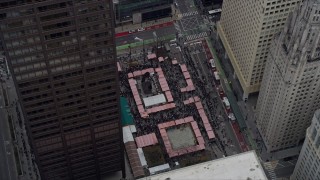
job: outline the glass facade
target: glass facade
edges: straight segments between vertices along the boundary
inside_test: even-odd
[[[164,17],[171,15],[171,5],[173,2],[173,0],[119,0],[115,5],[115,12],[116,20],[120,22],[125,21],[132,19],[132,15],[136,12],[141,12],[143,17],[142,18],[143,21],[151,20]]]
[[[35,155],[42,179],[49,180],[57,179],[62,180],[79,179],[98,179],[107,173],[121,170],[123,165],[122,136],[122,128],[120,123],[117,68],[115,59],[116,55],[114,37],[114,30],[112,2],[108,0],[61,0],[57,1],[45,0],[5,0],[0,2],[0,35],[2,43],[15,83],[25,119],[27,132]]]

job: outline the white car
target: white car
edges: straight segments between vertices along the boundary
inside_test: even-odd
[[[138,29],[138,32],[144,31],[145,29],[146,28],[142,28],[142,27]]]
[[[137,31],[133,30],[129,30],[129,33],[131,34]]]

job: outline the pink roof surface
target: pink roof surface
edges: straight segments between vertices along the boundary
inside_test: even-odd
[[[189,122],[194,121],[193,117],[191,116],[186,117],[184,118],[185,122]]]
[[[169,124],[169,126],[175,126],[175,122],[173,121],[168,122]]]
[[[156,137],[155,133],[150,133],[152,134],[149,134],[137,137],[135,139],[137,146],[138,147],[140,148],[156,144],[158,143],[157,137]]]
[[[134,71],[133,74],[135,77],[138,76],[140,76],[142,74],[141,71]]]
[[[207,131],[207,132],[209,139],[215,138],[215,133],[214,135],[213,131]]]
[[[212,130],[211,125],[209,123],[205,123],[204,125],[206,130]]]
[[[191,116],[184,118],[170,121],[165,123],[159,124],[158,125],[159,130],[160,128],[160,133],[162,137],[166,150],[169,156],[169,157],[173,157],[196,151],[200,150],[205,148],[203,144],[204,144],[204,140],[199,129],[198,130],[197,122],[194,121],[192,116]],[[180,125],[178,124],[188,123],[186,122],[191,122],[195,135],[196,133],[197,140],[199,145],[195,146],[188,147],[183,149],[175,150],[173,150],[165,129],[166,128],[171,126]]]
[[[172,97],[172,95],[170,91],[166,91],[165,93],[166,97]]]
[[[187,68],[185,64],[182,64],[181,67],[182,72],[186,72],[187,70]]]
[[[162,71],[162,69],[160,68],[155,68],[155,71],[158,72]]]
[[[192,96],[190,99],[189,97],[189,102],[192,103],[194,102],[194,98]]]
[[[162,91],[166,91],[170,90],[168,86],[164,86],[162,89]]]
[[[184,119],[177,119],[179,120],[175,120],[175,124],[177,125],[186,123],[184,121]]]
[[[186,71],[187,72],[183,72],[183,74],[185,78],[185,79],[189,79],[190,77],[190,73]]]
[[[128,78],[132,78],[133,76],[133,74],[132,73],[128,73]]]
[[[155,71],[154,70],[153,68],[149,68],[145,70],[148,70],[146,71],[150,73]]]
[[[195,134],[196,137],[200,137],[201,135],[200,131],[198,130],[199,131],[195,131],[194,130]]]
[[[149,60],[152,59],[156,58],[156,54],[152,53],[153,54],[148,54],[147,57]]]
[[[205,144],[205,142],[202,136],[198,136],[200,137],[197,137],[198,144],[200,145],[201,144]]]
[[[143,118],[147,118],[148,116],[144,114],[142,114],[141,117]]]
[[[186,100],[182,102],[186,105],[187,104],[189,104],[189,100]]]
[[[202,119],[204,125],[205,124],[209,124],[209,121],[207,120]]]
[[[205,111],[202,109],[198,109],[198,111],[200,115],[203,114],[205,115]]]
[[[195,128],[198,127],[197,124],[197,122],[193,121],[191,122],[192,126],[193,127]]]
[[[200,99],[198,96],[197,96],[194,97],[194,98],[196,102],[201,100]]]
[[[198,110],[201,109],[203,109],[202,103],[200,102],[196,102],[195,104]]]
[[[165,125],[164,127],[165,123],[161,125],[163,125],[163,128],[160,129],[160,133],[162,134],[162,133],[166,134],[165,126],[166,127]]]
[[[205,149],[205,145],[203,144],[201,144],[199,145],[200,149],[198,150],[202,150]]]
[[[160,62],[164,61],[164,58],[162,57],[160,57],[158,58],[159,62]]]
[[[177,60],[173,60],[172,63],[173,64],[178,64],[178,61]]]
[[[121,67],[119,62],[117,62],[118,71],[122,71]]]
[[[181,88],[181,92],[185,92],[186,90],[186,88]]]
[[[187,84],[189,87],[191,82],[192,84],[192,80],[190,79],[186,79]]]

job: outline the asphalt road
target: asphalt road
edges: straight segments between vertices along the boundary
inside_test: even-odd
[[[146,31],[138,32],[117,38],[116,39],[116,44],[117,46],[131,43],[136,42],[138,42],[134,39],[137,37],[144,40],[151,39],[153,39],[154,38],[153,33],[155,31],[158,37],[162,37],[171,34],[175,34],[176,32],[176,28],[175,30],[174,26],[166,26],[168,27],[164,27],[154,30],[150,30]]]
[[[197,43],[198,44],[191,45],[189,48],[190,53],[199,71],[204,77],[204,79],[207,85],[207,89],[210,94],[214,95],[214,96],[219,98],[218,94],[215,90],[214,88],[212,76],[209,76],[210,73],[212,75],[211,69],[208,68],[208,59],[201,44]],[[233,145],[228,147],[228,146],[225,147],[228,155],[236,154],[241,152],[239,145],[239,143],[236,143],[237,139],[234,134],[231,126],[229,122],[228,121],[224,121],[221,126],[219,130],[220,139],[224,140],[231,139],[233,143],[232,142]],[[218,105],[214,113],[215,117],[220,120],[224,119],[219,114],[220,112],[225,113],[224,111],[224,107],[221,101],[219,99],[217,102]],[[221,128],[225,129],[226,135],[227,136],[223,138],[221,135]]]
[[[18,179],[16,171],[14,156],[14,155],[10,138],[8,122],[6,116],[4,101],[2,94],[2,90],[0,90],[0,108],[1,106],[0,110],[0,179],[3,180],[16,180]]]

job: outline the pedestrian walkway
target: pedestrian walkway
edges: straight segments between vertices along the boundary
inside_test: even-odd
[[[178,23],[176,21],[174,24],[176,30],[180,33],[181,33],[181,29]]]
[[[207,34],[207,32],[202,32],[198,34],[194,34],[186,36],[186,40],[189,41],[202,38],[205,37],[209,36]]]
[[[193,11],[191,12],[184,13],[182,14],[178,14],[178,17],[186,17],[196,15],[198,14],[198,11]]]

